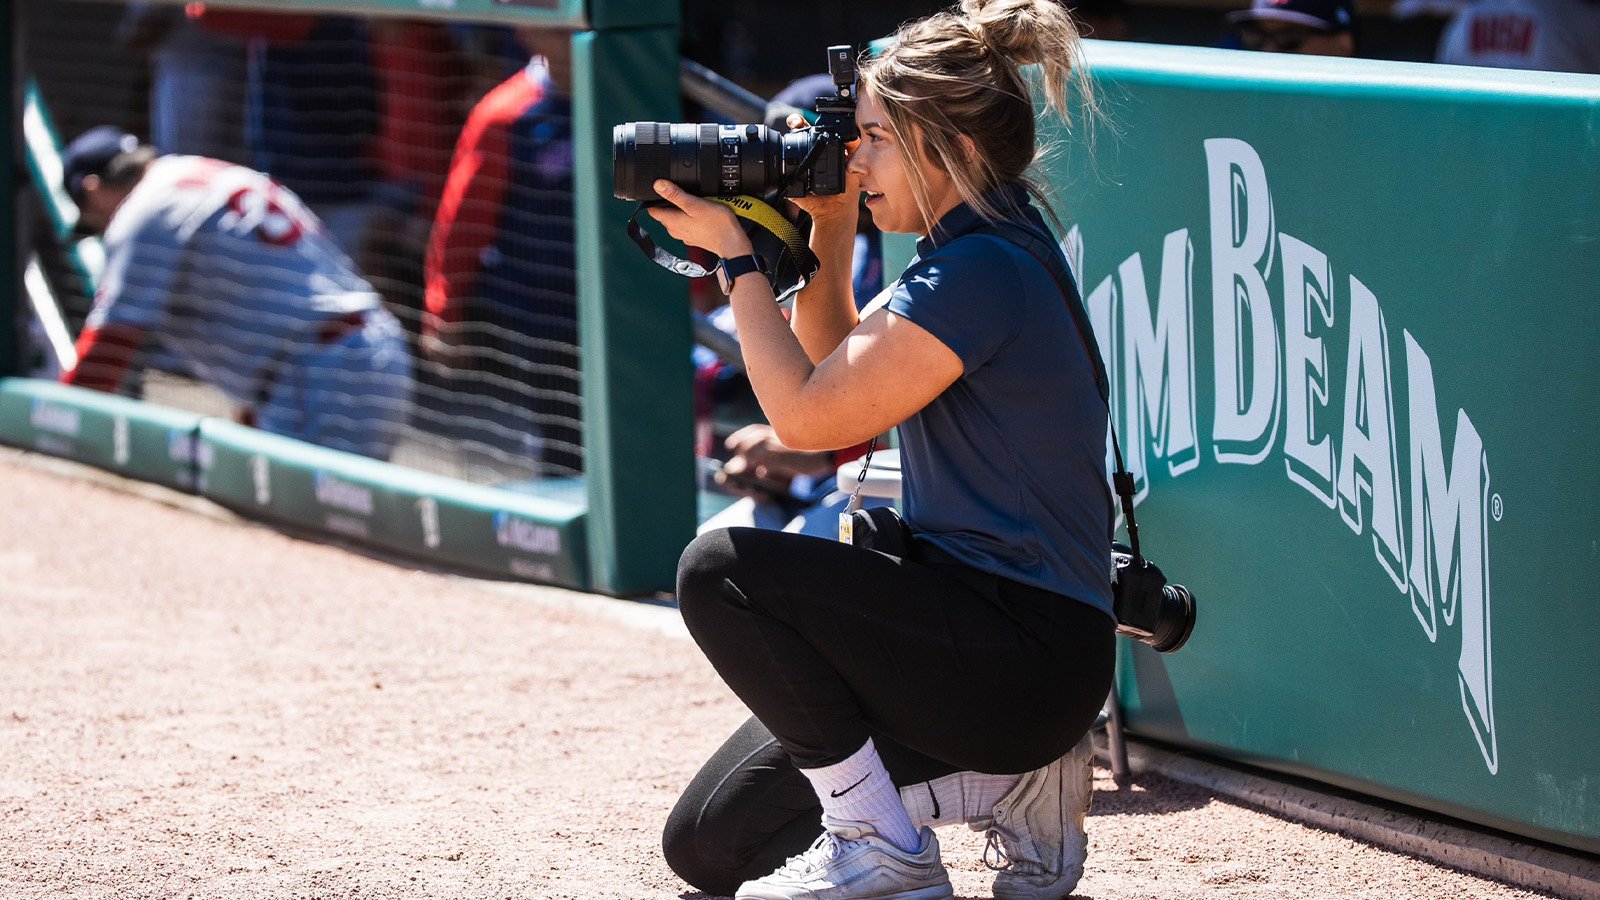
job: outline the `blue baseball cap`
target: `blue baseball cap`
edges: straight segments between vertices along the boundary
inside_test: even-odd
[[[121,155],[136,151],[142,144],[136,136],[110,125],[102,125],[88,130],[73,140],[62,152],[63,184],[70,197],[81,205],[83,201],[83,182],[88,175],[103,176],[113,161]]]
[[[1234,11],[1225,16],[1227,23],[1234,26],[1257,21],[1277,21],[1302,25],[1331,33],[1352,32],[1354,24],[1353,3],[1349,0],[1254,0],[1250,9]]]

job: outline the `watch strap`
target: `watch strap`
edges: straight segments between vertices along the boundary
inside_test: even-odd
[[[740,276],[753,272],[758,272],[766,273],[767,269],[764,261],[759,255],[751,254],[721,260],[718,266],[718,276],[719,284],[725,294],[731,294],[734,282]]]

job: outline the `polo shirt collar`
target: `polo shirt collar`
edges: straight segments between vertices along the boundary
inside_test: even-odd
[[[919,256],[925,256],[938,247],[975,230],[984,224],[984,220],[972,206],[964,201],[949,211],[936,223],[929,236],[919,238],[916,246]],[[1014,183],[1003,183],[990,188],[985,194],[1001,210],[1012,208],[1020,211],[1029,205],[1029,197],[1025,187]]]

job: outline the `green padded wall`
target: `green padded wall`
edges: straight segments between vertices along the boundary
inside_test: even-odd
[[[1600,579],[1600,476],[1593,457],[1600,430],[1587,399],[1600,385],[1600,306],[1600,78],[1097,43],[1090,57],[1114,128],[1100,128],[1091,151],[1077,140],[1049,171],[1069,229],[1065,238],[1116,384],[1115,421],[1145,495],[1138,510],[1146,554],[1199,595],[1199,622],[1189,646],[1169,658],[1129,647],[1119,681],[1131,729],[1593,852],[1600,848],[1600,647],[1594,639],[1592,588]]]
[[[691,330],[686,281],[653,265],[626,236],[625,225],[634,204],[612,198],[612,130],[615,124],[637,120],[676,121],[681,118],[676,75],[677,33],[675,26],[584,32],[574,38],[577,236],[586,252],[580,255],[580,343],[583,355],[586,474],[589,481],[591,582],[595,589],[617,595],[672,590],[678,555],[694,534],[696,502],[692,428]]]

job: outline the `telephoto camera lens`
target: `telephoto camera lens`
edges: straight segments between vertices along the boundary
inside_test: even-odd
[[[614,196],[628,200],[660,200],[652,185],[656,179],[668,179],[696,196],[763,195],[782,185],[786,177],[800,167],[810,152],[814,137],[808,129],[783,134],[760,124],[733,125],[639,122],[614,126],[613,166]],[[789,191],[790,197],[804,194],[804,189]]]

